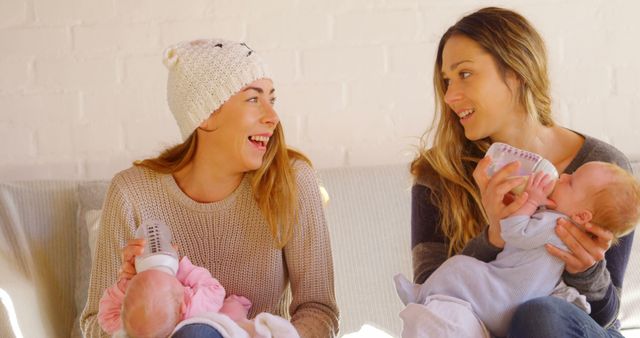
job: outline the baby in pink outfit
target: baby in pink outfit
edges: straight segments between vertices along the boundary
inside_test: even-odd
[[[246,318],[251,302],[244,297],[232,295],[225,299],[225,291],[222,285],[205,268],[194,266],[187,257],[183,257],[179,263],[178,270],[175,276],[161,269],[151,269],[140,272],[130,279],[122,278],[114,285],[106,289],[99,303],[98,321],[103,330],[109,334],[113,334],[123,329],[131,336],[139,336],[168,337],[180,321],[208,312],[225,314],[234,321],[239,321]]]

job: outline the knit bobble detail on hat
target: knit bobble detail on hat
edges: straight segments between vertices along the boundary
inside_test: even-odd
[[[259,55],[243,43],[219,39],[200,39],[176,44],[169,47],[163,52],[163,62],[169,71],[167,85],[167,98],[170,109],[178,124],[184,141],[196,128],[233,95],[240,91],[245,86],[256,80],[269,77],[266,67]]]
[[[165,50],[163,57],[163,62],[166,67],[170,70],[176,63],[178,59],[176,52],[176,48],[170,47]]]

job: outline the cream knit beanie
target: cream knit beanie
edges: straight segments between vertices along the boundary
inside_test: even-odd
[[[245,86],[256,80],[269,77],[265,65],[260,57],[244,43],[218,39],[204,39],[178,43],[167,48],[164,53],[163,61],[169,70],[167,86],[167,98],[169,107],[178,124],[183,140],[186,140],[193,131],[216,110],[233,95]]]

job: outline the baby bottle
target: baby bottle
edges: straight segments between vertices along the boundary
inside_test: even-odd
[[[520,166],[514,177],[527,176],[533,173],[542,171],[550,175],[552,180],[558,179],[558,172],[552,163],[537,154],[513,147],[504,143],[494,142],[487,151],[485,156],[491,156],[492,162],[487,171],[488,175],[491,176],[508,164],[514,161],[520,162]],[[513,193],[518,194],[522,193],[526,186],[526,181],[512,190]]]
[[[137,273],[150,269],[160,269],[175,275],[178,269],[178,256],[171,244],[171,233],[169,227],[163,222],[159,220],[148,220],[139,226],[136,232],[136,238],[144,238],[145,241],[143,254],[135,257],[135,265]]]

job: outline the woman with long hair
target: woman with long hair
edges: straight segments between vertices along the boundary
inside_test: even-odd
[[[105,200],[86,306],[81,317],[81,326],[86,337],[104,336],[97,322],[98,303],[104,289],[115,282],[118,275],[131,277],[135,272],[133,258],[142,253],[140,242],[133,241],[124,251],[121,263],[121,250],[133,237],[137,227],[148,220],[160,220],[168,224],[180,256],[188,256],[194,264],[205,267],[224,285],[227,293],[246,297],[252,302],[249,319],[264,311],[289,318],[301,337],[332,337],[338,332],[338,312],[334,292],[332,259],[328,233],[316,177],[307,158],[286,146],[282,126],[274,109],[275,87],[260,56],[245,44],[232,41],[214,39],[189,41],[177,44],[165,50],[164,62],[169,70],[167,96],[170,109],[180,128],[183,142],[166,150],[156,157],[139,161],[113,178]],[[221,337],[217,329],[200,323],[182,326],[173,337]]]
[[[591,161],[612,162],[630,171],[629,161],[619,150],[597,139],[557,125],[552,116],[546,52],[543,39],[528,21],[518,13],[504,9],[492,7],[479,10],[462,18],[445,32],[439,43],[433,77],[436,99],[436,113],[433,126],[425,133],[419,154],[410,167],[415,180],[412,190],[412,251],[415,283],[423,283],[447,258],[457,254],[469,255],[484,261],[492,261],[505,245],[500,233],[500,220],[526,203],[526,194],[514,198],[507,192],[522,183],[522,179],[509,178],[517,169],[518,163],[510,164],[491,177],[485,174],[491,160],[483,156],[492,142],[501,142],[538,154],[551,161],[560,173],[571,173],[584,163]],[[560,218],[556,232],[569,251],[547,245],[547,252],[565,262],[564,282],[584,295],[592,308],[590,314],[567,302],[554,297],[536,298],[519,306],[510,325],[509,337],[562,337],[621,336],[617,329],[617,316],[620,303],[620,290],[630,252],[633,234],[622,237],[617,245],[610,247],[612,234],[593,223],[582,229]],[[427,147],[427,140],[433,140],[432,145]]]

